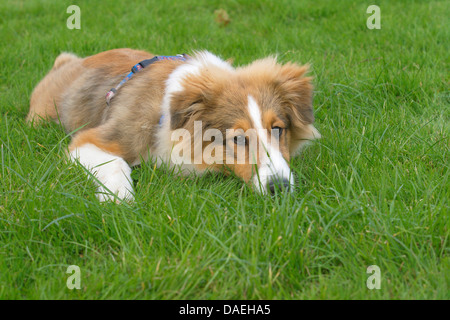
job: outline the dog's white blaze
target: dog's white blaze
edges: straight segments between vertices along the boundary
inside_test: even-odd
[[[97,179],[108,189],[113,193],[117,195],[119,199],[126,200],[133,200],[133,188],[131,182],[131,169],[127,163],[120,157],[107,153],[94,145],[87,143],[69,153],[72,160],[78,159],[79,162],[87,169],[96,176]],[[99,185],[97,197],[98,197],[100,201],[114,200],[114,198],[103,186]]]
[[[267,142],[264,146],[267,152],[260,152],[261,157],[260,160],[260,164],[258,168],[258,175],[255,174],[252,179],[253,184],[263,193],[267,192],[267,186],[270,179],[272,177],[276,179],[281,179],[286,178],[292,187],[294,184],[294,179],[290,169],[286,161],[283,157],[280,151],[273,147],[271,143],[269,143],[267,133],[262,124],[262,118],[260,108],[252,96],[248,95],[248,109],[255,128],[258,135],[259,140]]]

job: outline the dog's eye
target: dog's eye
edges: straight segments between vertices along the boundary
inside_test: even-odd
[[[284,129],[279,127],[273,127],[272,130],[272,135],[274,135],[276,137],[281,137]]]
[[[236,145],[245,146],[246,144],[246,137],[243,135],[239,135],[241,136],[235,136],[234,138],[234,142]]]

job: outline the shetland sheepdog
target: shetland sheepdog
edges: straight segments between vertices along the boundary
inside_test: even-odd
[[[292,191],[296,183],[288,163],[307,142],[319,138],[320,134],[313,125],[314,120],[312,100],[313,88],[310,77],[306,76],[309,66],[292,63],[281,64],[273,57],[263,58],[245,66],[235,67],[230,63],[207,51],[196,52],[189,56],[167,57],[156,56],[147,52],[129,49],[115,49],[84,58],[68,53],[63,53],[57,57],[51,70],[35,88],[30,99],[30,110],[26,120],[35,125],[45,119],[50,119],[62,124],[65,130],[73,135],[67,153],[71,160],[83,166],[95,176],[100,201],[113,200],[117,201],[134,199],[130,168],[144,161],[155,161],[158,165],[165,163],[177,168],[183,173],[213,171],[220,171],[226,174],[233,173],[258,191],[265,194],[275,193],[277,189]],[[130,72],[130,68],[144,61],[152,61],[148,66],[140,67]]]

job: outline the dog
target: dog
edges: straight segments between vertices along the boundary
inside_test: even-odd
[[[233,67],[231,63],[207,51],[194,52],[192,56],[184,55],[170,57],[156,56],[144,51],[128,49],[115,49],[84,58],[68,53],[62,53],[57,57],[51,70],[35,88],[31,96],[27,121],[34,125],[49,119],[60,123],[72,137],[68,150],[69,159],[83,166],[96,177],[98,188],[97,195],[100,201],[111,200],[115,201],[132,200],[134,196],[130,169],[144,161],[155,160],[158,165],[165,163],[180,169],[181,173],[217,171],[237,176],[263,194],[274,194],[277,189],[293,191],[294,179],[288,163],[309,141],[320,138],[320,134],[313,125],[313,87],[311,77],[306,76],[309,66],[293,63],[279,64],[275,57],[267,57],[241,67]],[[251,152],[250,140],[257,141],[261,152]],[[212,131],[214,138],[202,136],[203,130]],[[277,141],[276,145],[266,142],[270,140]],[[236,161],[236,154],[240,155],[240,161]]]

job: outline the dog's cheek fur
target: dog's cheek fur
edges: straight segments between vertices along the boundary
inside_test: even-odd
[[[198,114],[203,110],[207,108],[211,109],[214,105],[214,98],[220,96],[221,87],[220,78],[209,71],[203,70],[200,75],[187,75],[182,83],[183,89],[182,91],[174,93],[171,98],[170,110],[171,124],[171,129],[174,130],[180,128],[185,127],[189,119],[195,114],[199,118]]]
[[[184,92],[173,95],[170,108],[170,126],[172,131],[177,129],[186,127],[189,121],[194,115],[198,115],[201,110],[204,109],[200,95],[196,95],[191,92],[187,91],[182,91]]]

